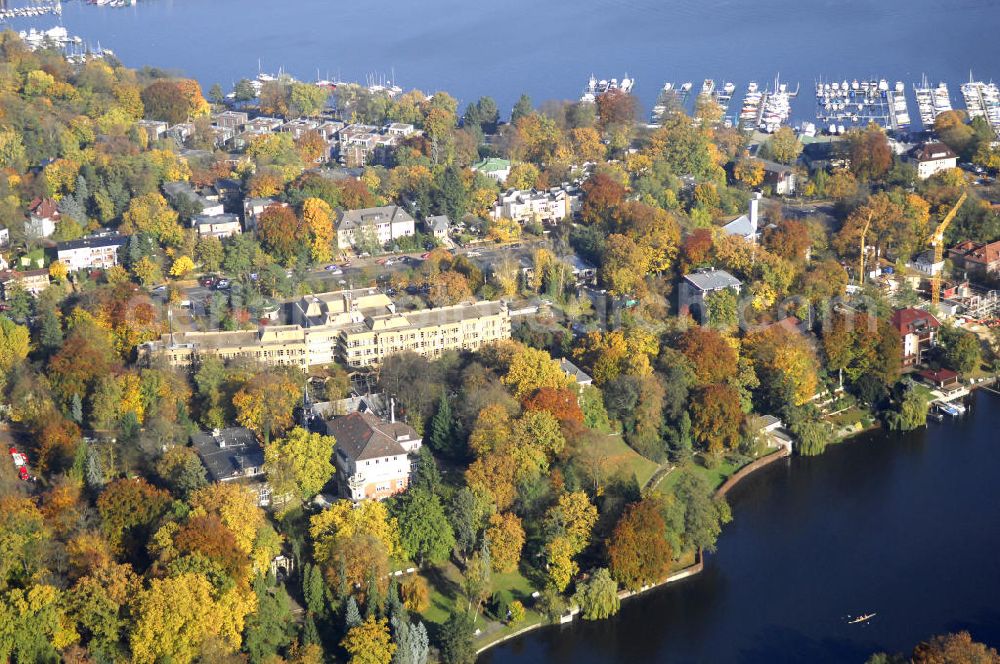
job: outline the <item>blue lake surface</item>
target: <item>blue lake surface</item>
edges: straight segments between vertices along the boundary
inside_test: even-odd
[[[935,634],[966,629],[979,639],[1000,647],[1000,519],[1000,482],[1000,397],[982,393],[974,397],[973,415],[902,436],[875,432],[829,449],[823,456],[779,462],[748,478],[729,495],[735,520],[722,531],[717,553],[707,557],[704,574],[624,602],[620,614],[611,620],[544,628],[486,653],[479,660],[484,664],[651,662],[862,663],[874,651],[908,651],[917,642]],[[845,617],[876,612],[870,624],[850,625]]]
[[[958,86],[973,71],[978,79],[1000,78],[1000,3],[996,0],[798,0],[563,0],[484,2],[449,0],[343,2],[335,0],[139,0],[135,8],[99,8],[79,2],[65,2],[63,24],[72,32],[112,50],[129,66],[151,65],[180,70],[199,79],[206,87],[217,82],[227,88],[240,78],[280,68],[304,80],[323,78],[364,81],[369,75],[393,77],[401,87],[449,91],[464,104],[486,94],[496,97],[501,109],[509,109],[523,91],[535,100],[578,98],[592,72],[599,78],[622,78],[626,72],[638,81],[634,91],[649,110],[664,82],[734,81],[739,99],[750,79],[765,83],[778,76],[804,92],[792,105],[796,119],[813,119],[815,81],[873,78],[905,81],[907,89],[923,75],[950,83],[955,107],[962,107]],[[911,116],[918,118],[910,90]]]

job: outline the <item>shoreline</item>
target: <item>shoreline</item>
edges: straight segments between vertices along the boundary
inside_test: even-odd
[[[759,470],[791,456],[791,451],[783,447],[744,466],[726,480],[715,490],[714,497],[724,497],[743,480]],[[704,554],[699,550],[695,555],[694,563],[678,570],[661,581],[645,586],[636,591],[623,590],[618,593],[620,602],[644,594],[650,591],[697,576],[704,570]],[[514,632],[502,636],[478,648],[476,652],[477,656],[501,644],[543,627],[567,624],[574,621],[579,612],[579,607],[574,607],[568,614],[561,616],[558,622],[543,621],[526,626]]]
[[[717,497],[725,497],[734,488],[749,476],[781,459],[789,458],[792,454],[786,447],[779,449],[744,466],[722,483],[713,494]],[[697,576],[704,570],[704,555],[699,551],[696,555],[696,562],[681,569],[659,582],[646,586],[635,592],[624,590],[619,592],[619,599],[623,601],[646,593],[653,590]],[[572,611],[557,622],[543,621],[529,625],[498,638],[478,648],[476,652],[477,657],[492,648],[543,627],[567,624],[573,621],[580,610],[575,607]],[[878,429],[885,429],[879,422],[870,426],[838,438],[829,444],[832,445],[850,442],[862,435]],[[993,388],[997,381],[995,377],[968,387],[968,394],[972,395],[981,388],[993,395],[1000,396],[1000,392]]]

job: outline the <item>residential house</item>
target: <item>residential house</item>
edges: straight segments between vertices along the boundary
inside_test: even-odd
[[[214,483],[234,482],[243,485],[254,493],[260,506],[268,506],[271,501],[271,489],[267,482],[264,472],[264,451],[254,434],[248,429],[241,427],[223,429],[216,429],[209,433],[201,432],[191,435],[190,440],[192,446],[200,458],[207,472],[209,480]]]
[[[482,160],[473,165],[472,170],[482,173],[502,185],[505,183],[510,173],[511,163],[509,160],[495,157],[490,157]]]
[[[450,221],[446,214],[426,217],[424,221],[424,226],[427,233],[432,235],[437,239],[447,243],[448,239],[448,234],[450,226]]]
[[[982,275],[997,274],[1000,270],[1000,241],[988,243],[978,243],[968,240],[960,243],[948,251],[949,257],[957,268]]]
[[[3,299],[7,300],[11,298],[13,289],[18,286],[35,297],[49,286],[49,273],[47,269],[16,270],[7,269],[0,272],[0,286],[3,292]]]
[[[542,222],[557,223],[580,212],[582,202],[582,191],[574,185],[563,184],[546,190],[511,190],[501,193],[496,204],[490,214],[491,218],[495,220],[506,218],[522,224],[533,222]]]
[[[773,194],[780,196],[789,196],[795,193],[797,185],[797,177],[793,168],[790,166],[766,160],[761,160],[764,171],[764,176],[763,185],[769,187]]]
[[[345,211],[340,212],[336,224],[338,246],[342,249],[355,246],[369,237],[377,241],[378,245],[383,246],[400,237],[415,235],[415,221],[411,215],[397,205],[380,207]]]
[[[29,205],[28,210],[29,216],[24,225],[25,234],[28,239],[36,240],[50,237],[55,232],[56,224],[62,217],[55,201],[50,198],[35,198]]]
[[[204,216],[215,216],[224,214],[224,204],[215,189],[209,188],[200,193],[190,184],[186,182],[179,181],[163,183],[162,188],[167,198],[173,200],[183,198],[194,204],[200,205],[201,209],[200,214]]]
[[[150,143],[157,141],[165,136],[169,127],[168,123],[161,121],[143,119],[138,121],[137,125],[140,130],[145,133]]]
[[[10,242],[10,232],[8,228],[4,225],[0,225],[0,247],[5,247],[9,246]]]
[[[958,157],[948,146],[940,142],[927,142],[916,147],[909,154],[907,160],[916,166],[919,179],[927,179],[940,172],[956,168]]]
[[[190,122],[184,122],[169,127],[166,133],[166,135],[172,138],[179,143],[184,143],[194,135],[196,131],[196,128],[194,124]]]
[[[563,258],[563,261],[570,266],[571,273],[578,284],[584,283],[588,284],[592,284],[596,283],[597,273],[597,267],[576,254],[572,254]]]
[[[593,378],[569,360],[563,357],[559,361],[559,365],[564,374],[573,380],[575,384],[581,391],[584,387],[593,385]]]
[[[933,249],[922,252],[911,261],[907,263],[908,267],[924,275],[931,276],[941,273],[944,267],[944,260],[936,262]]]
[[[737,235],[751,242],[757,242],[759,237],[760,207],[763,197],[760,192],[754,192],[750,200],[748,213],[741,216],[728,223],[723,226],[723,231],[729,235]]]
[[[326,422],[327,434],[336,438],[333,459],[337,472],[338,487],[342,497],[355,501],[370,499],[381,500],[405,491],[409,485],[412,468],[410,454],[416,454],[422,444],[422,439],[413,428],[392,418],[389,422],[384,422],[369,412],[357,412]]]
[[[58,243],[56,251],[58,260],[66,265],[70,271],[99,268],[106,270],[119,264],[119,251],[127,242],[127,238],[116,233],[105,233],[70,241]]]
[[[278,202],[275,198],[246,198],[243,203],[244,215],[244,229],[248,231],[256,229],[259,216],[266,208],[272,205],[277,205],[284,206],[288,204]]]
[[[902,340],[902,359],[904,367],[919,364],[924,361],[926,352],[935,346],[937,333],[940,327],[940,323],[935,316],[924,310],[913,308],[904,308],[894,312],[891,319],[891,324],[899,333]]]
[[[274,117],[260,116],[244,123],[244,128],[245,132],[254,135],[270,134],[279,129],[285,123],[282,119]]]
[[[700,322],[705,323],[708,318],[706,299],[710,294],[728,289],[738,295],[741,289],[742,284],[739,279],[724,270],[712,268],[705,268],[684,276],[679,289],[679,312],[683,315],[690,315]]]
[[[192,227],[196,229],[199,237],[215,237],[221,239],[227,238],[241,233],[242,229],[238,216],[234,214],[223,214],[215,216],[200,215],[193,217],[191,223]]]
[[[218,127],[226,128],[235,132],[241,130],[249,121],[249,117],[247,113],[230,110],[227,110],[212,116],[213,123]]]
[[[413,124],[393,122],[387,125],[384,129],[384,133],[388,135],[404,138],[408,137],[417,132]]]
[[[848,143],[844,140],[817,141],[805,143],[801,156],[802,160],[810,171],[837,169],[846,167],[850,164]]]
[[[396,123],[382,128],[369,125],[353,124],[345,127],[339,131],[339,155],[341,164],[350,167],[361,167],[371,164],[386,164],[390,156],[397,146],[408,136],[413,133],[413,125],[405,125]]]

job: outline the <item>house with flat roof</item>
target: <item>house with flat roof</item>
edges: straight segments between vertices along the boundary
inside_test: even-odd
[[[338,245],[341,249],[356,246],[362,238],[368,235],[377,240],[379,246],[385,246],[395,239],[415,235],[415,221],[411,215],[398,205],[389,205],[380,207],[343,211],[339,212],[336,224]]]
[[[381,500],[405,491],[408,487],[412,470],[411,455],[415,455],[422,445],[422,438],[413,428],[403,422],[396,422],[393,413],[389,422],[382,421],[371,412],[355,412],[336,418],[326,423],[326,433],[336,439],[333,462],[337,469],[336,477],[341,496],[356,502],[362,500]]]
[[[241,233],[242,229],[238,216],[234,214],[222,214],[216,216],[200,215],[193,217],[191,221],[192,227],[196,229],[199,238],[206,237],[215,237],[221,239],[227,238]]]
[[[58,260],[66,265],[70,271],[89,269],[108,269],[119,264],[119,251],[127,242],[127,238],[116,233],[105,233],[75,240],[58,243],[56,251]]]
[[[707,321],[708,312],[706,305],[706,297],[712,293],[728,289],[738,295],[743,283],[726,271],[713,268],[704,268],[684,276],[680,284],[679,293],[679,311],[681,315],[690,315],[703,324]]]
[[[200,214],[206,216],[216,216],[224,213],[224,206],[217,192],[211,191],[208,196],[199,193],[189,182],[178,181],[174,182],[167,182],[162,185],[163,192],[168,199],[172,201],[184,198],[190,203],[199,205],[201,209]]]
[[[242,485],[255,494],[259,505],[266,506],[271,503],[271,490],[264,473],[264,451],[256,436],[248,429],[241,427],[217,429],[210,432],[199,432],[191,435],[190,442],[205,467],[209,481],[216,483],[234,482]]]
[[[506,182],[511,170],[511,163],[509,160],[496,157],[489,157],[478,162],[472,166],[472,170],[478,172],[482,173],[502,185]]]
[[[521,224],[533,222],[557,223],[578,213],[582,205],[582,192],[576,185],[565,184],[545,190],[520,190],[512,189],[500,194],[490,215],[493,220],[510,219]]]

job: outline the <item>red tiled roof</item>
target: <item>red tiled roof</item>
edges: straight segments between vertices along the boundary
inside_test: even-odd
[[[920,376],[934,383],[944,383],[958,378],[958,373],[952,370],[942,368],[936,371],[928,370],[924,370],[918,373]]]
[[[933,315],[926,311],[914,308],[906,308],[894,311],[891,321],[893,326],[903,335],[915,332],[921,328],[940,328],[940,323]]]
[[[58,205],[50,198],[35,198],[29,206],[28,211],[34,216],[41,218],[57,219],[59,215]]]
[[[962,257],[965,261],[987,265],[1000,261],[1000,241],[996,241],[988,244],[976,243],[970,241],[966,241],[954,247],[951,251],[954,254]]]
[[[355,412],[348,415],[337,418],[327,423],[327,433],[335,438],[337,447],[344,451],[347,456],[355,461],[407,454],[398,441],[419,440],[419,435],[410,426],[403,423],[384,423],[370,413]]]
[[[932,161],[957,158],[957,155],[945,144],[938,142],[926,143],[915,149],[914,156],[918,161]]]

